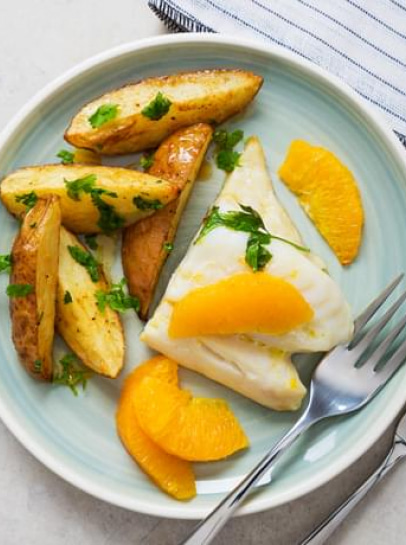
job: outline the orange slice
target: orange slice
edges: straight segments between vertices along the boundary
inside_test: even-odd
[[[248,446],[248,440],[241,427],[225,401],[218,399],[194,398],[189,392],[179,389],[174,383],[170,384],[154,377],[145,377],[139,382],[134,399],[134,405],[139,424],[145,433],[158,445],[167,452],[173,455],[189,461],[210,461],[222,459]]]
[[[126,380],[120,399],[116,416],[117,429],[120,439],[129,453],[148,476],[164,491],[178,500],[187,500],[193,498],[196,494],[195,480],[191,464],[167,453],[158,446],[143,432],[138,423],[134,407],[134,400],[136,388],[144,376],[157,376],[161,382],[166,380],[168,384],[177,385],[177,364],[166,358],[159,356],[150,360],[135,370]]]
[[[279,170],[279,176],[298,198],[300,203],[319,231],[326,240],[341,263],[347,265],[353,262],[357,255],[360,247],[364,216],[360,194],[354,178],[349,169],[331,152],[324,148],[313,146],[304,141],[297,140],[292,142],[286,158]]]
[[[174,338],[208,335],[227,335],[257,332],[275,335],[282,335],[311,320],[313,316],[313,311],[302,295],[293,285],[282,279],[262,272],[250,273],[237,274],[213,284],[193,290],[180,300],[174,304],[169,330],[169,335]]]

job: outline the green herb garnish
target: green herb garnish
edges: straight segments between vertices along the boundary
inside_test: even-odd
[[[144,198],[138,196],[133,198],[133,202],[139,210],[157,210],[161,209],[165,205],[158,200],[157,199],[153,200],[144,199]]]
[[[80,199],[81,193],[89,194],[93,203],[99,211],[100,217],[97,224],[103,232],[109,233],[124,226],[125,222],[125,219],[115,212],[114,206],[104,201],[101,196],[103,195],[108,196],[113,198],[117,198],[117,193],[100,188],[95,187],[95,183],[97,179],[96,175],[91,174],[77,180],[69,181],[65,180],[68,196],[74,200],[79,201]]]
[[[19,195],[18,194],[15,198],[16,202],[24,204],[27,208],[27,210],[29,210],[34,207],[38,199],[37,194],[33,191],[31,191],[31,192]]]
[[[152,166],[154,162],[154,154],[152,151],[151,153],[145,154],[140,158],[140,166],[145,170],[146,170]]]
[[[95,251],[98,249],[97,236],[96,234],[91,235],[89,234],[87,235],[85,235],[84,238],[86,243],[89,248]]]
[[[91,253],[83,249],[78,246],[68,246],[68,250],[73,259],[81,265],[86,269],[92,281],[96,282],[100,280],[99,264]]]
[[[73,299],[71,293],[67,290],[64,295],[64,304],[69,304],[73,302]]]
[[[156,96],[141,112],[144,116],[150,119],[155,121],[160,119],[167,114],[171,106],[172,102],[159,91]]]
[[[42,369],[42,361],[38,359],[34,361],[34,363],[33,368],[35,373],[41,373]]]
[[[59,158],[60,158],[62,163],[65,164],[72,164],[74,161],[74,152],[69,151],[69,150],[62,149],[55,155]]]
[[[244,134],[242,130],[236,130],[230,133],[224,129],[217,129],[213,135],[213,140],[216,145],[216,161],[217,167],[227,172],[232,172],[236,166],[239,166],[239,161],[241,153],[232,150],[243,138]]]
[[[81,385],[84,391],[86,389],[87,381],[90,375],[90,372],[86,371],[78,366],[78,359],[72,354],[66,354],[59,362],[61,368],[58,373],[54,374],[53,381],[54,384],[64,385],[69,387],[75,396],[79,395],[77,387]]]
[[[119,107],[115,104],[103,104],[88,118],[90,125],[94,128],[98,128],[117,117]]]
[[[109,292],[105,292],[101,290],[96,291],[95,295],[97,302],[97,304],[101,312],[104,312],[107,304],[112,309],[121,313],[122,313],[129,309],[134,309],[137,313],[140,308],[140,304],[138,298],[125,294],[123,288],[126,284],[126,280],[122,279],[118,284],[112,284]]]
[[[173,243],[164,243],[163,248],[163,249],[169,253],[173,250],[174,247]]]
[[[2,272],[9,273],[11,272],[12,262],[12,257],[9,253],[8,255],[0,255],[0,273]]]
[[[33,293],[34,289],[32,285],[28,284],[9,284],[7,287],[6,292],[9,297],[14,298],[24,297],[32,293]]]
[[[197,243],[210,232],[218,227],[225,227],[232,230],[242,232],[249,233],[246,249],[245,261],[255,272],[263,270],[273,256],[265,246],[271,243],[272,239],[278,240],[286,243],[301,251],[309,252],[309,249],[298,245],[286,239],[271,234],[267,230],[260,215],[251,207],[240,204],[241,211],[233,211],[221,212],[218,206],[214,206],[204,221],[202,228],[195,242]]]
[[[96,175],[91,174],[84,177],[75,180],[69,181],[65,179],[64,181],[67,189],[67,193],[70,198],[76,201],[80,201],[81,193],[90,193],[94,187],[95,183],[97,179]]]

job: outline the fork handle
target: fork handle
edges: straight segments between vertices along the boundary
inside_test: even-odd
[[[334,511],[319,524],[299,545],[323,545],[326,541],[344,520],[355,507],[378,482],[402,459],[406,456],[406,444],[402,439],[397,437],[388,454],[380,465],[372,475]]]
[[[264,457],[255,467],[220,503],[203,521],[198,524],[193,532],[186,540],[182,541],[180,545],[206,545],[210,543],[229,519],[237,508],[247,496],[258,481],[268,472],[272,469],[274,465],[287,448],[305,431],[319,419],[313,418],[307,410],[293,427],[278,442]]]

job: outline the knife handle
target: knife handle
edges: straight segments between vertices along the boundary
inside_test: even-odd
[[[350,496],[336,509],[317,526],[299,545],[323,545],[331,535],[344,520],[353,509],[380,480],[401,460],[406,456],[406,443],[401,437],[396,435],[394,442],[388,454],[380,465],[372,475]]]

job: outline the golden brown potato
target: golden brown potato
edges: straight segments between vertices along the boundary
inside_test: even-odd
[[[167,204],[178,196],[179,190],[177,186],[158,177],[128,169],[115,167],[82,165],[61,165],[47,165],[22,168],[10,174],[3,179],[0,186],[0,197],[3,203],[11,214],[19,216],[25,212],[26,206],[20,198],[33,192],[38,197],[49,194],[59,195],[63,225],[75,233],[95,233],[104,231],[108,232],[133,223],[153,213],[156,203]],[[70,196],[65,182],[70,181],[88,179],[77,186],[76,199]],[[108,193],[94,195],[90,193],[92,188]],[[109,195],[109,192],[115,193],[116,197]]]
[[[75,146],[92,149],[100,153],[110,155],[130,153],[157,146],[161,141],[177,129],[200,122],[219,123],[240,112],[252,101],[262,85],[263,78],[251,72],[234,69],[214,69],[210,70],[183,73],[161,77],[152,77],[134,84],[130,84],[109,92],[84,106],[73,119],[65,134],[65,139]],[[156,118],[152,119],[146,115],[145,110],[157,96],[159,92],[171,102],[169,109],[157,107]],[[91,123],[101,108],[111,109],[112,117],[106,116],[107,121],[99,123],[93,128]]]
[[[99,268],[99,281],[93,282],[86,268],[74,259],[67,248],[71,246],[78,247],[82,250],[87,251],[75,235],[62,227],[60,236],[58,288],[57,293],[57,316],[56,323],[58,331],[65,341],[86,366],[98,373],[112,378],[116,377],[124,365],[124,338],[121,322],[117,313],[107,306],[103,312],[98,308],[95,294],[97,290],[108,291],[108,286],[101,268]]]
[[[201,123],[177,131],[163,142],[155,154],[153,165],[149,168],[149,173],[172,181],[178,186],[183,188],[180,197],[153,215],[124,230],[123,236],[122,257],[124,272],[127,279],[130,294],[139,298],[141,305],[140,315],[143,319],[147,318],[148,312],[161,269],[169,253],[164,245],[173,243],[179,221],[211,139],[213,130],[209,125]]]
[[[26,215],[19,233],[14,243],[12,251],[12,269],[9,290],[20,296],[10,296],[10,309],[14,344],[21,361],[29,373],[35,378],[44,380],[51,381],[53,376],[53,365],[52,350],[54,334],[55,310],[55,303],[58,273],[58,255],[61,214],[58,197],[53,196],[46,198],[40,198],[35,205]],[[31,293],[21,297],[24,290]]]

